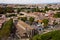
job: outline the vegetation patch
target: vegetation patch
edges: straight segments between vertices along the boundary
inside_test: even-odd
[[[57,30],[50,32],[40,35],[38,35],[34,36],[32,40],[60,40],[60,30]]]

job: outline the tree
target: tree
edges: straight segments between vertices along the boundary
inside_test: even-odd
[[[29,21],[31,25],[34,21],[34,18],[32,17],[31,18],[30,16]]]
[[[44,34],[34,36],[32,40],[60,40],[60,30],[54,30],[56,31],[52,31]]]
[[[46,13],[46,11],[44,10],[40,10],[40,12]]]
[[[36,8],[34,8],[33,7],[32,12],[40,12],[40,10],[37,6]]]
[[[25,22],[26,20],[27,22],[27,17],[22,17],[21,20]]]
[[[0,39],[5,38],[5,40],[8,38],[11,32],[12,27],[13,23],[13,19],[10,19],[10,20],[4,23],[1,30],[0,31]]]
[[[14,12],[14,9],[10,7],[5,7],[7,8],[4,8],[6,12],[10,13]]]
[[[18,16],[15,14],[9,14],[11,15],[6,15],[6,17],[7,17]]]
[[[19,13],[21,10],[22,9],[17,9],[17,13]]]
[[[5,14],[6,12],[4,8],[0,8],[0,14]]]
[[[36,11],[36,12],[40,12],[40,10],[37,6]]]
[[[55,18],[60,18],[60,12],[58,12],[55,14],[54,15]]]
[[[46,5],[44,10],[45,12],[51,10],[55,11],[56,10],[52,8],[48,8]]]
[[[46,5],[45,7],[45,11],[48,11],[48,7]]]
[[[49,21],[48,19],[45,19],[43,20],[44,26],[47,26]]]
[[[59,22],[55,22],[55,19],[53,23],[54,26],[59,24],[57,23]]]

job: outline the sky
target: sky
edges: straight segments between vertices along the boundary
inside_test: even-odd
[[[60,3],[60,0],[0,0],[0,3],[4,3],[11,4],[40,4],[43,3],[41,4],[46,3]]]

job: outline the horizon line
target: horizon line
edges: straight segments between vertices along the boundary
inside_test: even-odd
[[[57,3],[0,3],[1,4],[60,4],[60,2],[55,2]]]

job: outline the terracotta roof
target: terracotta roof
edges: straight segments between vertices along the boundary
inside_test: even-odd
[[[42,22],[42,20],[37,20],[38,22]]]
[[[19,20],[16,26],[17,30],[17,33],[22,37],[26,35],[23,33],[26,33],[32,30],[33,28],[24,22],[20,20]]]
[[[31,30],[32,29],[33,29],[31,26],[20,20],[19,21],[18,23],[24,27],[25,28],[27,28]]]

